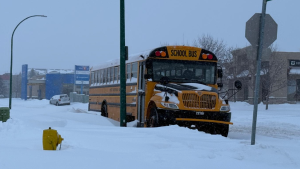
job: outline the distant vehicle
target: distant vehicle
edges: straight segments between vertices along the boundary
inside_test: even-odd
[[[57,105],[55,106],[66,105],[70,105],[70,99],[68,95],[66,94],[62,94],[58,95],[55,95],[51,98],[49,103],[52,104]]]

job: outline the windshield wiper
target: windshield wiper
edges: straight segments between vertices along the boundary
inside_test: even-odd
[[[188,80],[185,78],[181,78],[175,77],[171,79],[180,80]]]
[[[186,78],[182,77],[184,78],[175,77],[171,79],[172,81],[172,79],[175,80],[184,80],[191,81],[195,81],[201,84],[208,85],[206,83],[198,79],[190,79]]]
[[[208,85],[202,81],[198,79],[188,79],[194,81],[195,81],[201,84]]]

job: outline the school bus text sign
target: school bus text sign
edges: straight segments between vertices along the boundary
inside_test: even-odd
[[[178,48],[168,48],[168,52],[169,56],[170,59],[187,60],[199,60],[200,55],[201,51],[201,49],[191,48],[182,49]]]

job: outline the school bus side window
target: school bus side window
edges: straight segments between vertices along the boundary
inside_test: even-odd
[[[98,82],[96,83],[100,84],[100,73],[101,73],[99,69],[98,72]]]
[[[110,79],[112,80],[110,80],[112,84],[114,81],[114,67],[111,67],[110,70]]]
[[[95,71],[95,82],[97,85],[98,81],[98,71]]]
[[[120,68],[118,71],[118,78],[120,81]],[[126,73],[125,75],[125,80],[126,78]],[[126,70],[125,69],[125,71],[126,71]]]
[[[114,83],[117,83],[118,81],[118,75],[119,71],[118,70],[118,66],[117,66],[115,67],[114,68]]]
[[[104,73],[103,78],[104,81],[103,82],[105,85],[107,82],[107,69],[103,69]]]
[[[131,63],[128,63],[127,66],[127,71],[126,75],[127,79],[129,79],[130,82],[131,74]]]
[[[107,83],[111,82],[110,81],[110,68],[107,68]]]
[[[100,70],[100,84],[104,83],[103,82],[103,70]]]
[[[91,72],[91,84],[94,84],[94,72]]]
[[[138,64],[137,62],[133,63],[132,64],[132,69],[131,74],[132,72],[132,77],[137,78]]]

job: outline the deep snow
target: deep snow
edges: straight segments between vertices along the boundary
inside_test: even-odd
[[[64,169],[68,168],[77,169],[87,168],[91,169],[108,168],[141,168],[145,169],[162,168],[182,169],[193,168],[204,168],[259,169],[269,168],[273,169],[300,168],[300,105],[293,104],[270,105],[266,112],[264,105],[260,104],[258,112],[256,144],[250,146],[253,110],[253,106],[243,102],[231,103],[233,125],[230,126],[230,131],[227,138],[217,135],[212,135],[181,127],[175,125],[171,126],[155,128],[135,128],[133,123],[128,124],[129,127],[119,127],[119,122],[100,116],[98,112],[87,111],[87,104],[73,103],[69,106],[59,106],[49,105],[49,100],[28,100],[12,99],[11,119],[4,123],[0,123],[0,169],[31,169],[35,168],[52,169]],[[42,134],[44,129],[55,128],[64,139],[61,150],[53,151],[44,151],[42,144]],[[0,107],[8,107],[8,99],[0,99]]]

